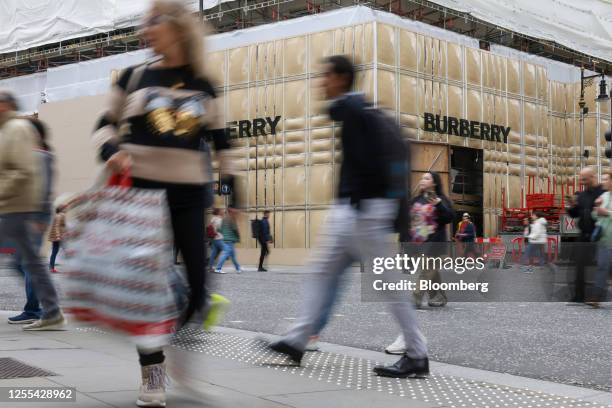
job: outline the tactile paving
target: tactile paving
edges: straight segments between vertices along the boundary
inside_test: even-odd
[[[216,332],[206,332],[198,329],[184,328],[171,344],[180,349],[265,367],[290,374],[334,384],[348,389],[377,391],[401,397],[430,403],[440,407],[453,408],[574,408],[582,407],[595,408],[612,408],[608,406],[530,390],[500,385],[453,376],[437,374],[433,372],[425,379],[400,379],[379,377],[372,373],[373,367],[381,362],[341,354],[322,351],[305,353],[300,367],[291,364],[286,358],[268,349],[266,342],[261,339],[252,339]],[[98,329],[80,329],[84,331],[101,331]]]
[[[203,353],[207,355],[235,360],[317,380],[356,390],[364,389],[377,391],[397,396],[431,403],[437,405],[452,408],[476,407],[481,408],[571,408],[575,407],[608,408],[611,407],[524,389],[509,387],[452,376],[433,373],[426,379],[399,379],[379,377],[373,374],[372,368],[381,362],[322,351],[305,353],[300,367],[290,364],[288,360],[267,348],[267,343],[261,340],[245,338],[226,334],[185,328],[173,341],[174,346],[185,350]]]

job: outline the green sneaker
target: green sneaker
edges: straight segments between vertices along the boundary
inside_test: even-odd
[[[204,330],[208,331],[218,324],[223,318],[226,311],[230,304],[230,301],[222,295],[216,293],[212,293],[210,297],[210,306],[206,317],[204,321],[203,326]]]

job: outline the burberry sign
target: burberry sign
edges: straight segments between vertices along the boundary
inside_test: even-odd
[[[511,128],[494,124],[476,121],[469,121],[465,119],[461,119],[429,113],[424,113],[424,125],[423,129],[428,132],[433,132],[470,138],[507,143],[508,136],[510,132]]]

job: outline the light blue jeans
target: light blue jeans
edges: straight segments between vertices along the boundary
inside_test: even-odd
[[[399,207],[394,199],[367,199],[362,201],[359,211],[346,202],[337,203],[332,208],[325,224],[309,267],[312,273],[305,285],[303,303],[297,321],[282,340],[300,350],[304,350],[311,335],[318,334],[330,313],[330,308],[337,293],[338,278],[356,261],[363,261],[368,275],[372,273],[372,258],[390,254],[394,252],[389,243],[389,238],[393,231],[393,223]],[[412,358],[422,358],[427,356],[427,348],[425,340],[419,329],[413,304],[401,296],[386,292],[392,313],[400,325],[407,345],[406,354]],[[376,275],[383,281],[387,278],[387,274]]]
[[[322,310],[321,314],[318,319],[314,324],[312,329],[313,335],[319,335],[323,329],[327,324],[331,315],[335,301],[337,300],[340,289],[341,281],[341,274],[335,274],[330,280],[329,285],[325,289],[328,293],[325,295],[326,301]]]
[[[216,239],[212,241],[211,246],[211,251],[209,263],[209,267],[212,267],[217,256],[219,254],[223,251],[224,247],[224,243],[222,239]]]
[[[230,257],[237,271],[241,269],[240,265],[237,260],[234,246],[234,242],[227,242],[223,241],[224,247],[222,252],[218,263],[216,269],[221,270],[225,262]]]

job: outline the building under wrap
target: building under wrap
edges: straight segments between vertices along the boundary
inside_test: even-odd
[[[479,49],[478,41],[452,32],[363,7],[351,7],[322,14],[210,37],[207,60],[211,76],[221,90],[224,116],[238,149],[241,180],[238,188],[246,200],[246,213],[241,222],[243,257],[254,260],[257,251],[255,240],[250,238],[249,221],[266,209],[272,212],[271,221],[275,242],[270,263],[298,263],[313,244],[334,196],[341,154],[337,127],[327,117],[317,89],[322,57],[334,54],[348,54],[358,66],[356,89],[365,92],[372,101],[389,112],[402,127],[406,137],[413,140],[413,186],[425,170],[436,170],[443,175],[445,190],[454,201],[458,212],[472,213],[483,236],[497,236],[503,207],[524,207],[523,198],[532,175],[536,192],[566,191],[581,165],[595,165],[602,172],[606,167],[604,132],[610,128],[609,103],[596,104],[597,81],[586,89],[585,99],[590,112],[584,117],[582,138],[578,101],[580,94],[580,69],[496,45],[488,51]],[[48,103],[40,105],[39,116],[51,125],[60,169],[59,193],[78,191],[87,187],[96,171],[95,154],[88,138],[105,101],[104,92],[120,68],[145,60],[147,53],[140,51],[57,68],[30,77],[31,87],[42,81]],[[222,206],[224,197],[217,196],[217,204]],[[10,81],[28,81],[25,76]],[[29,97],[37,98],[35,89]]]

